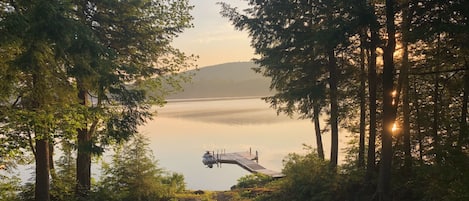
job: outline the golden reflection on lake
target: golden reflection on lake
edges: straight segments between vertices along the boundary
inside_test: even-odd
[[[207,150],[233,152],[247,151],[251,148],[259,152],[259,163],[270,170],[282,171],[282,160],[289,152],[304,153],[302,144],[315,145],[314,127],[310,120],[303,120],[293,119],[283,115],[277,116],[276,111],[270,108],[268,104],[259,99],[239,99],[235,100],[215,100],[170,102],[164,107],[158,109],[158,115],[139,130],[150,138],[151,144],[155,157],[159,162],[159,166],[167,170],[180,173],[184,175],[188,188],[195,190],[201,189],[208,190],[226,190],[235,185],[238,178],[250,173],[235,165],[223,164],[221,168],[207,168],[201,163],[203,153]],[[324,134],[323,139],[326,157],[330,151],[330,135]],[[345,138],[341,136],[340,149],[346,143]]]

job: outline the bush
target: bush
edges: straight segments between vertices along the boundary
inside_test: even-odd
[[[247,175],[238,179],[238,181],[237,185],[234,186],[234,188],[251,188],[262,187],[273,181],[273,178],[267,175],[261,174],[250,174],[248,175]]]
[[[19,200],[17,194],[20,189],[20,178],[19,178],[15,176],[7,176],[0,174],[0,201],[12,201]]]

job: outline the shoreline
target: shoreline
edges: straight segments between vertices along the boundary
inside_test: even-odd
[[[167,99],[166,101],[167,103],[184,102],[195,102],[212,101],[216,101],[231,100],[235,100],[254,99],[260,99],[268,96],[242,96],[238,97],[234,96],[236,97],[208,97],[194,98],[190,98],[172,99]]]

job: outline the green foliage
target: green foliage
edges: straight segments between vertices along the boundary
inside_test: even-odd
[[[49,199],[48,188],[47,153],[46,148],[36,148],[35,140],[46,146],[58,140],[76,143],[81,156],[88,156],[92,153],[102,153],[109,144],[128,140],[146,120],[152,118],[151,104],[162,105],[168,89],[161,85],[159,80],[163,76],[171,86],[177,87],[179,82],[188,78],[176,74],[182,70],[193,67],[192,61],[196,56],[186,54],[171,46],[172,40],[185,29],[192,27],[188,0],[179,1],[165,0],[99,1],[58,0],[54,1],[39,0],[34,2],[24,1],[0,1],[0,8],[0,106],[0,154],[9,156],[20,155],[25,151],[30,150],[36,158],[38,167],[37,172],[41,184],[36,186],[36,195],[44,195],[44,199]],[[55,178],[53,189],[60,198],[71,193],[73,188],[65,189],[62,185],[62,178]],[[78,160],[78,167],[90,167],[89,160]],[[89,179],[89,175],[77,173],[79,182]],[[77,144],[77,130],[79,136],[87,141]],[[158,93],[146,93],[151,90]],[[78,168],[79,172],[87,168]]]
[[[394,168],[398,170],[393,175],[393,184],[394,199],[397,200],[407,201],[416,200],[440,200],[444,201],[457,200],[467,200],[469,197],[469,193],[466,188],[469,184],[469,169],[467,168],[469,165],[469,156],[463,154],[453,153],[447,160],[445,166],[422,164],[414,164],[411,174],[404,169]]]
[[[35,184],[30,182],[28,182],[23,185],[22,185],[20,193],[18,194],[19,198],[19,200],[24,201],[35,201],[34,192],[35,188]]]
[[[189,191],[182,193],[177,193],[173,199],[170,199],[170,201],[193,201],[197,200],[204,201],[213,201],[217,200],[217,195],[215,192],[205,191],[201,194],[196,193]]]
[[[1,173],[0,174],[0,201],[19,201],[19,198],[18,193],[21,188],[21,184],[20,186],[21,181],[19,177],[13,176],[8,176]],[[0,171],[4,171],[2,170],[0,170]]]
[[[251,188],[262,187],[273,181],[273,178],[269,176],[262,174],[249,174],[238,179],[238,183],[233,187],[238,188]]]
[[[184,191],[185,191],[186,186],[184,181],[184,177],[182,174],[174,173],[169,174],[171,175],[167,175],[162,178],[162,183],[167,186],[168,190],[168,194],[172,195],[174,194],[181,193]]]
[[[338,181],[338,176],[335,170],[331,169],[328,162],[318,158],[314,152],[313,152],[303,156],[295,154],[291,154],[287,157],[283,171],[287,176],[282,183],[282,192],[285,196],[283,200],[338,200],[340,193],[340,187]]]
[[[345,5],[336,1],[310,1],[306,2],[292,1],[249,1],[251,8],[242,13],[231,7],[226,3],[222,3],[222,15],[230,19],[237,29],[246,30],[250,33],[252,45],[260,56],[256,61],[261,67],[255,70],[272,79],[271,86],[277,93],[265,99],[269,103],[280,112],[291,115],[296,112],[307,118],[313,118],[312,110],[314,99],[321,107],[325,107],[325,101],[327,92],[328,62],[326,50],[332,48],[346,41],[346,25],[351,18],[342,18],[351,15],[340,12],[348,12],[340,7]],[[339,12],[330,18],[324,15]]]
[[[151,201],[166,200],[174,196],[176,193],[184,191],[185,187],[183,176],[175,173],[168,175],[156,166],[156,162],[152,156],[148,146],[148,139],[141,134],[133,136],[129,142],[117,148],[113,157],[112,163],[103,166],[103,177],[92,194],[90,195],[93,200],[117,200],[121,201],[132,200],[144,200]]]
[[[71,201],[75,200],[76,176],[76,164],[74,154],[76,153],[71,145],[67,143],[62,143],[62,153],[58,160],[55,163],[55,169],[51,171],[51,199],[53,201]]]
[[[288,155],[285,160],[283,172],[286,176],[277,180],[273,180],[264,176],[255,175],[251,175],[241,178],[237,186],[246,186],[249,190],[236,189],[242,197],[260,201],[276,200],[281,201],[283,200],[288,201],[295,200],[299,201],[310,200],[326,200],[330,201],[353,200],[371,200],[372,194],[368,194],[364,189],[363,179],[365,172],[354,165],[339,166],[338,171],[331,169],[328,161],[323,160],[318,157],[315,150],[311,149],[309,153],[305,155],[294,154],[294,153]]]

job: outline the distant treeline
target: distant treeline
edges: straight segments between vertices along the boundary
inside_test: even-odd
[[[253,62],[235,62],[200,68],[199,70],[194,70],[187,73],[193,73],[192,81],[182,85],[183,91],[173,94],[168,97],[170,99],[205,98],[220,97],[234,97],[257,96],[267,96],[273,94],[269,89],[270,79],[254,72],[252,68],[257,67]]]

